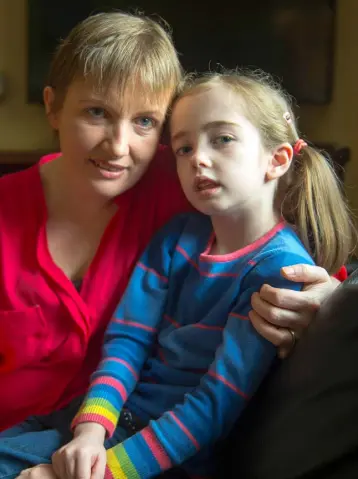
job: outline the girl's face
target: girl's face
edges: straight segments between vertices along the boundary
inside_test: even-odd
[[[245,117],[239,96],[224,86],[218,85],[206,90],[201,90],[185,96],[175,104],[171,119],[171,140],[177,163],[177,169],[181,184],[187,198],[196,209],[208,215],[241,213],[242,210],[255,209],[258,201],[262,201],[267,170],[271,155],[263,147],[258,129]]]
[[[65,162],[67,174],[74,176],[76,181],[81,183],[85,182],[103,197],[112,198],[124,192],[136,184],[145,172],[156,151],[170,98],[164,98],[159,103],[157,98],[150,98],[139,91],[137,96],[121,96],[115,88],[110,87],[105,94],[96,93],[89,81],[76,80],[69,87],[60,110],[54,112],[52,108],[55,100],[55,92],[49,86],[45,89],[44,98],[51,126],[58,131],[63,162]]]

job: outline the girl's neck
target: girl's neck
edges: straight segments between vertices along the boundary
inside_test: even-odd
[[[243,211],[234,215],[222,215],[212,216],[211,219],[215,236],[215,240],[210,254],[222,255],[232,253],[241,249],[253,243],[274,227],[280,220],[279,215],[274,212],[272,205],[266,205],[262,204],[253,212],[252,208],[250,211]]]

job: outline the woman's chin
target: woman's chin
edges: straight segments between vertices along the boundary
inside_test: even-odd
[[[93,187],[97,194],[101,196],[109,199],[114,198],[124,193],[135,185],[140,179],[143,175],[135,175],[126,171],[121,175],[117,178],[100,178],[92,179],[92,183]]]

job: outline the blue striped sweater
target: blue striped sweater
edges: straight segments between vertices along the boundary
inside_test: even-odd
[[[287,281],[280,274],[281,267],[298,263],[314,264],[294,231],[283,222],[253,244],[233,253],[225,255],[210,255],[214,236],[210,219],[200,214],[192,213],[176,217],[157,234],[136,266],[125,294],[106,332],[103,359],[93,377],[89,392],[73,424],[89,421],[99,422],[107,429],[108,437],[112,435],[124,405],[148,424],[143,430],[108,451],[106,478],[151,478],[176,465],[196,463],[186,462],[200,451],[210,451],[214,443],[228,433],[269,369],[275,356],[275,348],[255,331],[248,318],[251,295],[265,283],[284,288],[299,289],[301,285]],[[196,469],[210,473],[211,462],[205,459]]]

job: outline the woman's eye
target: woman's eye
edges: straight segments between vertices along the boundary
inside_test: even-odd
[[[227,135],[221,135],[214,139],[213,143],[217,145],[224,145],[232,142],[235,139],[231,136]]]
[[[176,150],[175,151],[175,155],[178,156],[184,156],[188,154],[192,151],[192,147],[188,146],[184,146],[182,147],[181,147]]]
[[[137,125],[139,125],[141,128],[148,129],[154,128],[156,126],[156,122],[153,118],[147,117],[137,117],[135,121]]]
[[[106,115],[106,113],[104,109],[100,107],[91,107],[87,109],[88,114],[92,117],[96,119],[100,119],[105,117]]]

